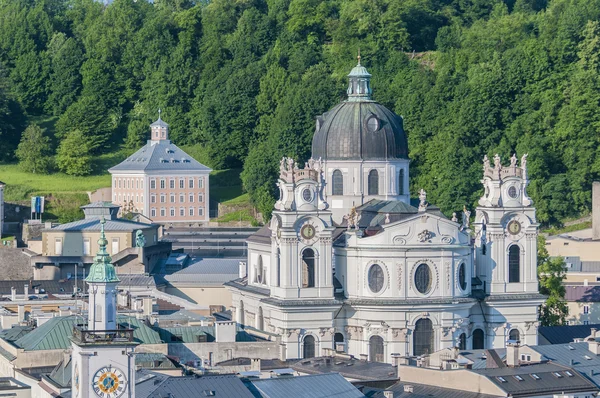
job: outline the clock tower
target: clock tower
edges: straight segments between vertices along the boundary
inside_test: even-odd
[[[72,396],[86,398],[96,397],[103,398],[135,397],[135,363],[133,352],[136,345],[133,338],[133,331],[118,324],[116,306],[117,286],[119,282],[110,256],[107,251],[107,241],[104,231],[105,220],[102,218],[100,239],[98,240],[99,250],[90,269],[89,275],[86,279],[89,295],[88,316],[87,323],[76,325],[73,330],[72,343]]]

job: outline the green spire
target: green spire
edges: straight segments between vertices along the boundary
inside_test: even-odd
[[[99,250],[90,269],[89,275],[85,280],[89,283],[99,283],[120,282],[116,274],[115,268],[112,264],[112,260],[106,249],[108,242],[105,236],[104,228],[105,220],[102,216],[101,223],[101,230],[100,239],[98,240]]]

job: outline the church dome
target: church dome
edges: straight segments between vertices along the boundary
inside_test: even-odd
[[[316,128],[312,143],[312,155],[313,159],[334,160],[385,160],[403,158],[408,158],[408,148],[406,135],[404,131],[402,118],[387,108],[371,99],[370,75],[359,59],[358,65],[354,67],[349,75],[348,99],[322,115],[317,117]]]

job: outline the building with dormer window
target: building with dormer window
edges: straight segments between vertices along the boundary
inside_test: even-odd
[[[204,223],[209,221],[209,174],[212,170],[197,161],[169,140],[169,126],[159,116],[158,120],[151,124],[151,136],[146,145],[119,164],[109,169],[112,176],[112,202],[122,206],[122,211],[142,214],[153,222],[162,224],[175,223]]]
[[[454,345],[463,349],[504,348],[510,339],[531,345],[537,344],[538,308],[546,298],[538,293],[536,245],[538,230],[533,204],[526,191],[528,183],[526,154],[519,163],[515,155],[505,167],[497,154],[493,164],[484,158],[483,194],[476,210],[474,227],[470,225],[470,212],[465,208],[459,220],[456,214],[449,218],[427,200],[426,192],[421,189],[417,199],[410,199],[408,146],[401,117],[371,99],[370,75],[359,62],[349,75],[348,99],[318,118],[312,144],[312,158],[303,166],[286,157],[280,162],[279,195],[270,223],[248,239],[247,269],[241,278],[226,284],[231,291],[233,306],[237,322],[280,335],[285,358],[308,358],[321,355],[324,349],[333,349],[372,361],[391,363],[393,354],[419,357]]]

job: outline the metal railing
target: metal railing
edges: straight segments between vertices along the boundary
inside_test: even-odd
[[[76,325],[73,329],[73,338],[78,341],[84,343],[109,343],[130,342],[134,342],[133,329],[102,330],[88,330],[86,325]]]

